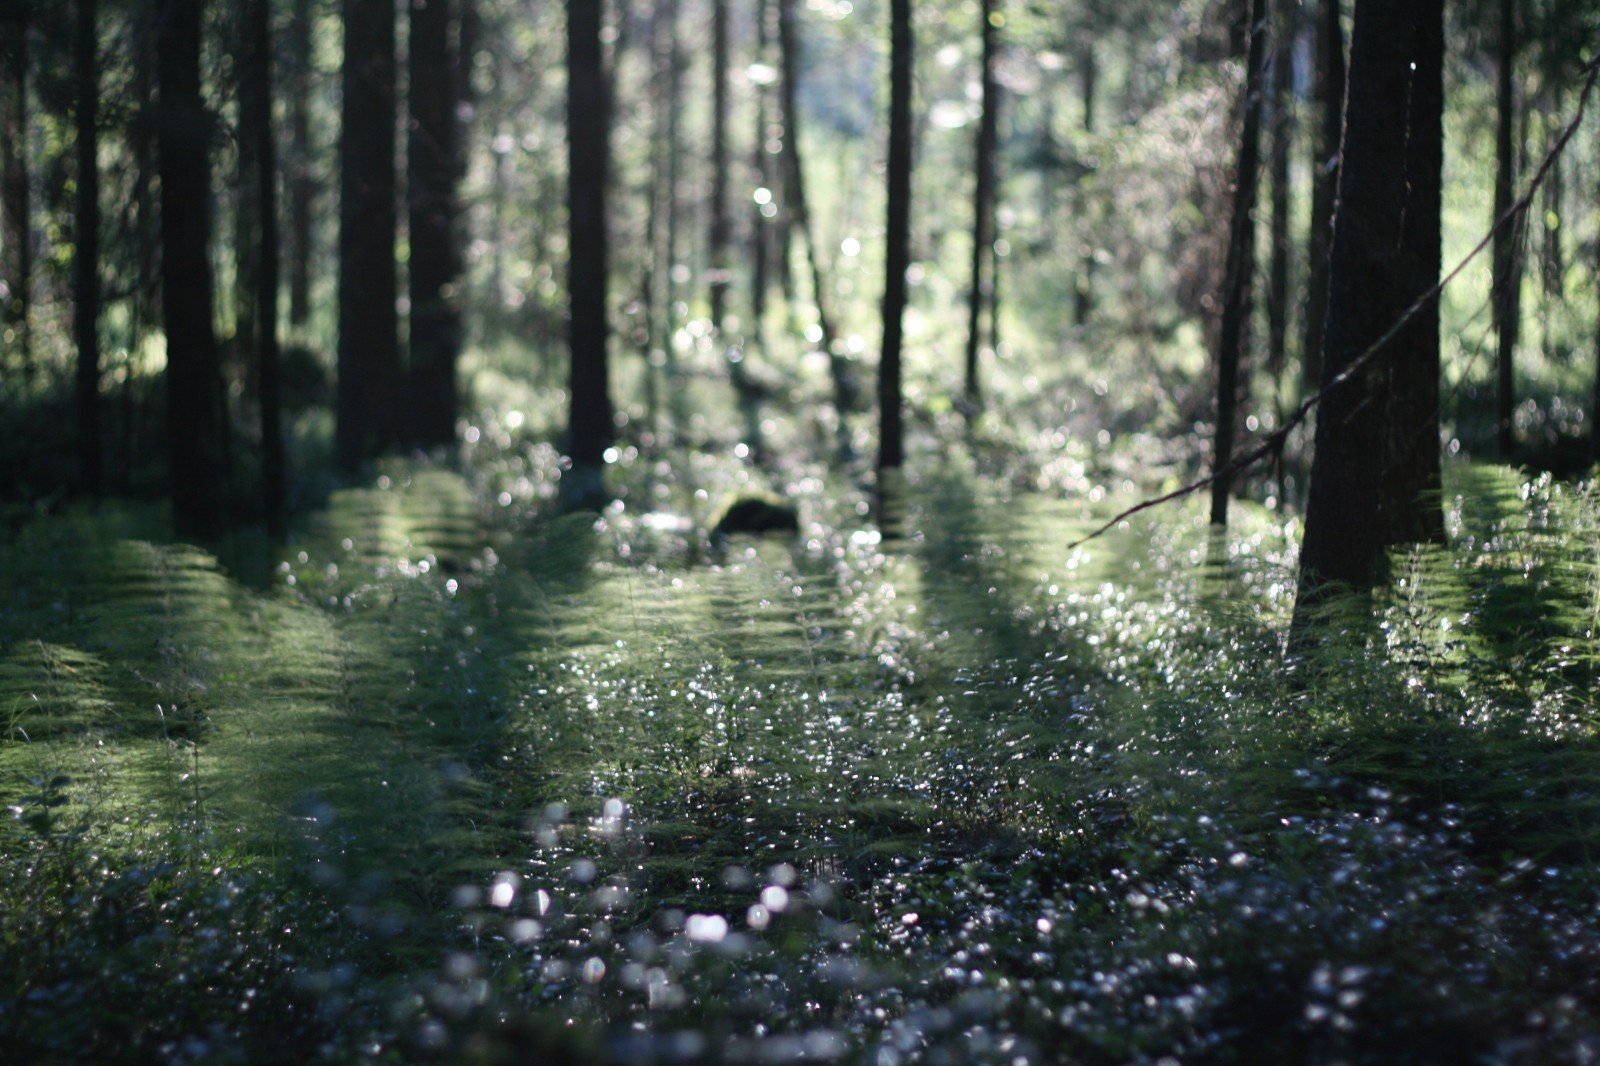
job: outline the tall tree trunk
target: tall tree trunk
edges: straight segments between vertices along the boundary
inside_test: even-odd
[[[607,286],[608,240],[605,215],[610,114],[607,105],[602,49],[602,12],[594,0],[567,0],[567,28],[569,185],[568,189],[570,334],[571,355],[569,425],[572,468],[564,482],[564,495],[570,506],[591,507],[603,502],[603,456],[612,439],[612,414],[607,375]]]
[[[981,42],[980,65],[981,113],[976,144],[974,214],[968,330],[965,353],[964,397],[968,411],[975,414],[983,401],[979,376],[979,357],[982,335],[982,316],[991,281],[986,275],[986,267],[992,263],[995,242],[994,219],[996,188],[996,151],[998,124],[998,96],[994,70],[998,15],[997,0],[982,0],[979,11]]]
[[[770,271],[772,254],[769,212],[774,209],[767,165],[770,115],[769,109],[770,91],[764,82],[755,86],[756,105],[754,149],[752,156],[752,178],[756,187],[767,191],[768,201],[754,203],[751,233],[751,257],[752,263],[751,288],[751,337],[755,347],[765,354],[766,348],[765,320],[768,293],[771,282]],[[772,32],[771,23],[771,0],[757,0],[756,15],[756,47],[755,64],[765,66],[770,58]]]
[[[758,398],[746,372],[744,346],[725,336],[726,303],[731,281],[728,259],[731,227],[728,206],[729,153],[727,144],[729,39],[727,0],[712,0],[712,38],[713,42],[712,189],[709,241],[711,326],[717,343],[723,346],[728,364],[731,383],[744,418],[746,443],[756,457],[762,453]]]
[[[98,329],[101,295],[99,263],[100,225],[98,147],[99,84],[97,0],[78,0],[75,70],[77,85],[76,133],[77,141],[77,205],[74,222],[74,330],[77,352],[75,389],[79,478],[84,491],[99,496],[103,487],[102,446],[102,422],[100,408],[100,358]]]
[[[458,406],[457,366],[462,343],[462,319],[458,289],[462,269],[457,182],[460,171],[459,122],[456,111],[460,78],[450,44],[452,19],[450,0],[418,0],[410,5],[408,183],[410,259],[409,284],[411,314],[408,440],[426,448],[453,442]]]
[[[1416,300],[1438,283],[1440,259],[1438,213],[1442,165],[1442,108],[1443,0],[1357,0],[1337,214],[1332,251],[1322,404],[1319,413],[1294,628],[1305,635],[1315,607],[1339,588],[1368,589],[1380,578],[1384,547],[1406,540],[1438,538],[1443,526],[1438,491],[1438,300],[1431,300],[1373,356],[1356,364]]]
[[[394,442],[400,371],[396,309],[397,267],[395,14],[393,0],[344,0],[345,48],[340,156],[339,319],[336,461],[348,472],[380,454]]]
[[[1259,140],[1264,100],[1267,17],[1267,0],[1251,0],[1249,42],[1242,114],[1240,151],[1237,162],[1230,235],[1224,281],[1223,305],[1217,356],[1218,380],[1217,414],[1210,521],[1213,525],[1225,526],[1232,479],[1225,471],[1232,460],[1236,419],[1242,388],[1243,337],[1250,309],[1255,239],[1254,211],[1259,177]]]
[[[254,183],[258,228],[253,243],[257,256],[253,265],[255,317],[253,335],[241,338],[251,345],[260,410],[261,436],[261,507],[270,537],[281,544],[286,534],[286,465],[282,426],[278,328],[278,297],[280,262],[277,180],[278,164],[272,117],[273,42],[271,0],[251,0],[246,14],[245,65],[240,74],[242,86],[249,86],[250,110],[241,114],[241,139],[251,141],[255,172],[246,176]]]
[[[254,62],[252,15],[248,2],[229,12],[240,128],[236,140],[236,170],[233,183],[235,208],[233,249],[234,271],[233,287],[234,331],[233,343],[228,347],[229,361],[242,364],[256,352],[259,243],[262,227],[259,182],[258,144],[252,132],[260,120],[259,113],[270,106],[270,85],[255,82],[250,75]],[[252,376],[249,387],[253,390],[256,382]]]
[[[781,79],[784,120],[784,142],[787,158],[786,206],[793,214],[793,222],[805,238],[822,350],[827,356],[834,388],[834,401],[840,424],[841,441],[847,438],[846,417],[859,407],[858,385],[846,359],[837,350],[833,316],[830,311],[831,295],[823,270],[815,231],[805,190],[803,161],[799,139],[798,93],[799,59],[794,0],[779,0],[779,42],[782,70]]]
[[[0,35],[0,241],[6,252],[1,276],[5,289],[0,326],[12,333],[24,382],[30,381],[33,369],[30,326],[30,295],[32,283],[32,237],[28,143],[29,109],[28,104],[30,7],[19,3],[6,12],[4,35]]]
[[[1292,87],[1295,44],[1298,36],[1297,4],[1292,0],[1278,0],[1274,23],[1273,71],[1270,110],[1272,125],[1270,168],[1271,178],[1270,249],[1267,297],[1268,320],[1268,364],[1281,405],[1290,320],[1291,262],[1293,251],[1290,239],[1291,191],[1290,157],[1295,132],[1292,110]]]
[[[1322,379],[1322,346],[1328,298],[1328,274],[1334,211],[1339,173],[1340,144],[1343,128],[1345,73],[1343,35],[1341,24],[1341,0],[1319,0],[1316,25],[1315,93],[1318,117],[1313,154],[1312,204],[1308,248],[1308,278],[1303,340],[1302,367],[1306,392],[1316,390]]]
[[[665,43],[665,55],[667,78],[667,107],[665,209],[665,264],[662,347],[665,363],[664,370],[674,402],[674,432],[681,435],[686,428],[687,411],[681,401],[683,390],[679,387],[675,340],[678,320],[678,268],[680,264],[681,205],[678,194],[681,180],[682,146],[681,116],[682,112],[684,60],[680,40],[681,0],[666,0],[667,33]]]
[[[1083,110],[1083,133],[1093,135],[1096,129],[1096,106],[1098,82],[1098,66],[1094,42],[1086,40],[1081,47],[1079,65],[1080,93]],[[1085,326],[1093,312],[1094,302],[1094,276],[1096,268],[1095,250],[1086,235],[1074,288],[1073,309],[1074,325]],[[1077,201],[1081,218],[1084,214],[1084,198],[1080,189]]]
[[[1522,263],[1522,246],[1526,233],[1524,218],[1496,229],[1493,241],[1492,318],[1497,341],[1497,443],[1500,456],[1506,460],[1512,456],[1515,400],[1514,363],[1520,328],[1520,298]],[[1517,6],[1515,0],[1500,0],[1497,51],[1497,115],[1494,219],[1498,223],[1512,207],[1517,173],[1517,147],[1514,134],[1516,109],[1514,70],[1517,47]]]
[[[177,536],[212,540],[227,529],[223,456],[225,431],[218,355],[213,329],[213,278],[210,257],[210,182],[208,148],[212,135],[212,120],[203,103],[200,73],[202,0],[169,0],[158,28],[159,147],[161,186],[162,299],[167,348],[167,391],[171,492]]]
[[[879,373],[880,445],[877,463],[880,496],[885,488],[883,472],[900,468],[904,459],[901,367],[903,314],[907,301],[912,183],[912,116],[914,37],[911,0],[891,0],[890,130],[888,147],[885,282],[883,301],[883,341]]]
[[[304,331],[310,319],[310,300],[313,216],[316,187],[311,170],[311,142],[310,105],[312,74],[312,0],[294,0],[288,35],[289,70],[287,103],[289,131],[289,324],[295,331]]]

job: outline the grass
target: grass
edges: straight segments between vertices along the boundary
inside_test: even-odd
[[[757,477],[704,451],[679,482],[630,450],[617,465],[624,503],[594,517],[550,517],[557,461],[533,428],[503,412],[481,422],[460,471],[413,461],[386,466],[371,485],[334,492],[262,589],[229,578],[207,554],[151,540],[152,516],[130,507],[23,522],[0,548],[0,793],[13,811],[0,864],[0,1043],[37,1059],[513,1059],[535,1046],[558,1060],[1122,1061],[1147,1058],[1575,1058],[1599,1032],[1594,685],[1598,502],[1592,491],[1464,464],[1450,470],[1451,545],[1395,556],[1395,580],[1377,599],[1328,620],[1341,633],[1300,676],[1278,665],[1293,587],[1294,523],[1247,504],[1225,543],[1209,538],[1196,510],[1136,523],[1067,554],[1094,517],[1077,482],[1117,469],[1027,448],[920,466],[898,489],[903,523],[890,537],[865,526],[851,486],[804,465]],[[726,498],[776,487],[799,505],[801,535],[712,547],[704,530]]]

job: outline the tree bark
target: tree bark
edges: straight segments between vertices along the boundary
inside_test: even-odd
[[[457,368],[462,342],[462,318],[458,289],[462,269],[457,182],[460,171],[459,123],[456,112],[460,79],[450,43],[453,14],[449,0],[418,0],[410,5],[408,166],[410,338],[409,422],[406,438],[425,449],[452,443],[459,404]]]
[[[903,314],[907,301],[912,183],[912,117],[914,32],[911,0],[891,0],[890,130],[888,147],[885,282],[883,301],[883,341],[879,375],[880,445],[877,463],[880,491],[884,486],[883,472],[900,468],[904,460],[901,367]]]
[[[1322,347],[1328,299],[1328,274],[1334,211],[1339,175],[1339,155],[1344,119],[1345,71],[1343,34],[1341,26],[1341,0],[1320,0],[1317,14],[1315,92],[1319,117],[1314,146],[1311,218],[1309,231],[1307,297],[1303,339],[1302,366],[1306,391],[1315,391],[1322,379]]]
[[[1093,41],[1085,41],[1081,47],[1079,65],[1080,92],[1083,111],[1083,133],[1091,135],[1096,131],[1096,108],[1098,77],[1098,68],[1096,52]],[[1093,313],[1094,301],[1095,250],[1086,239],[1081,256],[1078,276],[1075,280],[1073,298],[1073,319],[1076,326],[1085,326]],[[1080,191],[1076,201],[1082,214],[1084,197]]]
[[[964,396],[969,413],[976,413],[982,402],[979,362],[982,333],[982,317],[992,278],[986,275],[986,268],[991,264],[995,241],[994,222],[996,187],[996,148],[998,136],[997,89],[994,70],[998,12],[996,0],[982,0],[979,11],[981,43],[980,73],[981,93],[981,113],[976,144],[973,240],[968,330],[965,353]]]
[[[841,435],[845,434],[844,421],[859,405],[858,385],[846,359],[836,350],[834,320],[830,312],[830,292],[824,273],[804,185],[804,169],[799,139],[798,94],[799,60],[794,0],[778,0],[779,22],[779,45],[781,54],[784,139],[787,161],[786,205],[792,213],[794,224],[804,235],[820,334],[820,348],[827,356],[834,388],[835,407],[839,417]]]
[[[74,221],[73,284],[74,310],[73,321],[77,355],[75,389],[79,478],[84,492],[98,496],[103,490],[102,423],[100,408],[100,355],[98,333],[101,297],[100,274],[100,223],[98,150],[99,86],[97,0],[78,0],[75,66],[76,70],[77,204]]]
[[[345,45],[342,124],[340,138],[341,177],[340,186],[338,391],[335,458],[349,472],[382,453],[395,442],[400,370],[396,311],[397,275],[395,252],[397,226],[396,167],[395,15],[392,0],[344,0]]]
[[[288,179],[289,201],[289,324],[294,330],[303,331],[309,322],[313,223],[316,187],[311,170],[310,102],[312,74],[312,0],[294,0],[288,36],[289,74],[288,80],[289,168]]]
[[[1384,547],[1409,540],[1436,539],[1442,534],[1438,440],[1438,300],[1432,299],[1372,357],[1356,363],[1439,278],[1439,210],[1442,161],[1443,0],[1358,0],[1352,49],[1338,210],[1331,257],[1322,405],[1319,412],[1294,626],[1303,635],[1317,605],[1339,588],[1367,590],[1380,579]]]
[[[219,362],[213,327],[213,278],[210,257],[210,199],[209,146],[213,132],[211,117],[204,108],[200,73],[202,0],[169,0],[158,28],[159,146],[161,186],[162,300],[167,347],[167,391],[171,492],[177,536],[211,540],[223,534],[228,522],[224,489],[224,425]]]
[[[1250,310],[1255,238],[1254,212],[1259,178],[1259,146],[1264,96],[1267,0],[1251,0],[1249,42],[1242,114],[1242,130],[1236,175],[1217,356],[1218,392],[1210,523],[1225,527],[1232,480],[1226,469],[1232,460],[1237,410],[1242,389],[1243,338]]]
[[[570,334],[569,430],[572,467],[564,481],[564,496],[570,506],[591,507],[604,502],[603,454],[612,441],[612,414],[607,377],[607,283],[608,241],[605,216],[610,114],[608,109],[601,40],[602,28],[601,6],[590,0],[567,0],[567,28],[569,185],[568,189]]]
[[[5,290],[0,327],[11,333],[24,383],[31,381],[33,371],[30,326],[30,296],[32,284],[32,236],[28,147],[29,29],[32,9],[21,3],[6,13],[4,39],[0,41],[0,124],[0,244],[4,245],[3,279]]]
[[[1492,249],[1492,322],[1497,339],[1497,446],[1502,459],[1510,459],[1513,452],[1515,395],[1514,364],[1520,329],[1520,296],[1522,269],[1522,247],[1526,232],[1524,218],[1496,229]],[[1517,176],[1517,146],[1514,134],[1516,105],[1514,86],[1514,71],[1517,48],[1516,0],[1501,0],[1498,7],[1496,169],[1493,219],[1498,223],[1512,207]]]
[[[278,300],[280,260],[277,181],[278,163],[272,116],[272,73],[273,41],[270,0],[251,0],[246,15],[245,67],[240,71],[241,83],[251,86],[252,108],[242,119],[241,139],[251,141],[255,172],[246,177],[254,183],[258,229],[253,242],[256,258],[253,264],[255,318],[253,335],[241,338],[251,345],[260,411],[261,437],[261,503],[264,522],[272,539],[280,544],[286,536],[286,457],[282,430]]]
[[[1273,35],[1273,69],[1270,111],[1272,119],[1270,169],[1271,180],[1270,249],[1267,294],[1267,306],[1269,323],[1267,360],[1277,393],[1281,398],[1289,332],[1291,277],[1293,248],[1290,240],[1291,192],[1290,161],[1294,130],[1291,100],[1298,5],[1292,0],[1278,0]]]

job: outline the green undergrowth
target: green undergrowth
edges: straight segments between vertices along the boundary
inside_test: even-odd
[[[1207,533],[1196,506],[1139,519],[1071,550],[1117,493],[1116,474],[1072,461],[1033,472],[929,455],[892,493],[893,523],[880,533],[859,490],[817,467],[755,470],[701,451],[675,476],[630,447],[613,466],[622,501],[599,515],[556,515],[557,455],[522,418],[496,414],[473,426],[459,471],[417,461],[386,465],[369,485],[335,491],[259,588],[233,579],[205,552],[158,542],[136,511],[71,513],[21,525],[0,549],[0,793],[13,814],[0,829],[0,1044],[39,1059],[213,1060],[385,1058],[936,1062],[1185,1058],[1578,1060],[1600,1032],[1595,651],[1600,503],[1591,491],[1477,466],[1449,471],[1449,544],[1396,553],[1382,594],[1329,609],[1315,653],[1285,668],[1282,649],[1294,588],[1295,521],[1243,503],[1227,538]],[[705,529],[735,494],[776,491],[798,505],[800,535],[713,542]],[[1089,505],[1078,481],[1111,476]]]

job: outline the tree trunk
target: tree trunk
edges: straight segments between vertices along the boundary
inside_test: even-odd
[[[1270,114],[1272,119],[1270,171],[1271,175],[1270,254],[1267,298],[1268,320],[1268,365],[1281,402],[1290,321],[1291,263],[1293,251],[1289,233],[1291,210],[1291,185],[1290,162],[1294,128],[1291,102],[1298,5],[1292,0],[1279,0],[1275,20]]]
[[[12,334],[24,383],[31,380],[33,370],[30,327],[30,295],[32,283],[32,237],[28,148],[29,8],[19,4],[7,12],[0,48],[0,131],[0,242],[6,250],[0,280],[4,286],[1,325]]]
[[[602,12],[594,0],[567,0],[567,28],[569,184],[568,188],[569,246],[570,347],[569,427],[572,468],[563,484],[564,496],[570,506],[595,507],[604,501],[603,475],[604,453],[612,440],[612,415],[607,376],[607,269],[606,188],[610,115],[607,105],[602,50]]]
[[[310,101],[312,74],[312,17],[311,0],[294,0],[288,36],[289,69],[287,106],[289,127],[289,324],[295,331],[304,331],[310,319],[310,298],[313,218],[316,187],[311,171]]]
[[[1442,161],[1443,0],[1358,0],[1352,48],[1338,213],[1332,247],[1322,406],[1319,412],[1294,626],[1303,635],[1312,618],[1311,609],[1339,588],[1368,589],[1380,579],[1385,546],[1442,535],[1442,512],[1438,494],[1438,300],[1432,299],[1372,356],[1360,362],[1418,298],[1435,286],[1439,276],[1439,210]],[[1397,106],[1408,120],[1396,122]]]
[[[1526,231],[1524,218],[1496,229],[1493,241],[1492,318],[1497,340],[1497,447],[1502,460],[1512,457],[1515,399],[1514,362],[1520,328],[1521,250]],[[1497,51],[1497,112],[1494,220],[1500,221],[1512,207],[1517,173],[1517,148],[1514,135],[1516,104],[1513,79],[1517,47],[1516,0],[1500,0]]]
[[[1334,211],[1339,174],[1339,156],[1343,125],[1345,74],[1343,35],[1341,25],[1341,0],[1320,0],[1317,16],[1315,90],[1319,119],[1315,136],[1311,217],[1308,245],[1308,276],[1302,359],[1305,390],[1314,391],[1322,380],[1322,346],[1328,298],[1328,273]]]
[[[1086,325],[1093,312],[1094,298],[1095,250],[1086,235],[1073,294],[1073,323],[1080,327]],[[1098,69],[1095,47],[1092,41],[1085,41],[1081,49],[1079,66],[1080,92],[1083,109],[1083,133],[1092,135],[1096,128],[1096,108]],[[1077,200],[1081,218],[1084,213],[1083,195],[1080,190]]]
[[[757,189],[767,189],[768,202],[755,202],[751,233],[752,286],[751,295],[751,335],[755,348],[766,353],[765,322],[768,292],[771,283],[770,270],[772,256],[769,211],[774,209],[767,165],[769,133],[769,89],[765,83],[755,86],[756,100],[756,124],[752,162],[752,178]],[[756,19],[757,34],[755,64],[766,65],[771,51],[771,0],[757,0]]]
[[[338,388],[335,458],[349,472],[383,452],[394,442],[400,371],[396,312],[397,274],[395,255],[397,225],[396,168],[395,14],[393,0],[344,0],[345,52],[343,71],[343,109],[340,139],[341,176],[340,187]]]
[[[964,396],[969,413],[976,414],[982,399],[978,365],[982,334],[982,316],[991,281],[985,270],[991,263],[995,243],[994,216],[996,189],[996,151],[998,124],[997,111],[998,97],[994,71],[997,28],[997,0],[982,0],[979,11],[981,42],[980,74],[981,90],[981,113],[976,146],[973,240],[968,332],[966,342]]]
[[[245,176],[254,183],[258,230],[252,242],[257,256],[253,265],[255,318],[253,335],[241,338],[251,346],[260,411],[261,435],[261,503],[264,522],[272,539],[280,544],[285,538],[286,463],[282,427],[278,327],[278,295],[280,266],[277,182],[278,163],[272,116],[272,69],[273,41],[270,0],[250,0],[245,29],[245,65],[240,73],[242,87],[248,86],[253,106],[241,118],[241,140],[252,143],[255,172]]]
[[[462,344],[462,319],[458,289],[462,269],[457,182],[460,171],[459,121],[456,113],[459,76],[450,44],[452,17],[450,0],[418,0],[410,5],[408,164],[410,337],[409,425],[406,439],[427,449],[453,442],[458,406],[457,365]]]
[[[1254,213],[1259,175],[1259,142],[1264,99],[1267,16],[1267,0],[1251,0],[1247,70],[1243,99],[1241,145],[1237,163],[1230,236],[1224,282],[1223,305],[1217,357],[1218,377],[1217,420],[1214,453],[1210,523],[1225,527],[1232,480],[1226,469],[1232,460],[1236,419],[1242,388],[1243,337],[1250,309],[1255,237]]]
[[[827,355],[834,388],[835,407],[839,418],[841,439],[847,435],[845,420],[859,405],[858,387],[847,361],[836,349],[834,323],[830,310],[830,291],[825,278],[804,185],[804,169],[799,141],[798,93],[799,57],[793,0],[778,0],[784,124],[784,142],[787,158],[786,205],[793,214],[793,223],[804,235],[820,334],[820,348]]]
[[[912,116],[914,37],[911,0],[891,0],[890,124],[888,149],[885,284],[883,303],[883,340],[879,375],[880,447],[877,464],[880,492],[884,486],[883,471],[899,469],[904,459],[901,380],[902,320],[907,301],[912,183]]]
[[[73,319],[77,356],[75,388],[79,477],[83,490],[97,496],[103,490],[102,425],[100,406],[100,358],[98,329],[101,295],[99,262],[100,226],[98,148],[99,76],[97,0],[78,0],[76,51],[77,111],[76,115],[77,159],[77,205],[74,223],[74,252]]]
[[[208,148],[212,135],[212,121],[203,104],[200,73],[202,0],[169,0],[158,28],[159,148],[161,187],[162,299],[167,348],[167,390],[171,491],[177,536],[207,540],[219,536],[227,527],[223,457],[225,432],[218,355],[213,329],[213,279],[210,258],[210,182]]]
[[[256,354],[259,243],[262,227],[259,182],[258,144],[252,132],[260,122],[260,113],[270,106],[270,85],[255,82],[251,75],[254,62],[252,15],[248,1],[229,13],[233,42],[238,108],[236,170],[232,184],[235,201],[233,255],[234,268],[233,291],[234,326],[233,343],[227,347],[227,362],[241,364]]]

